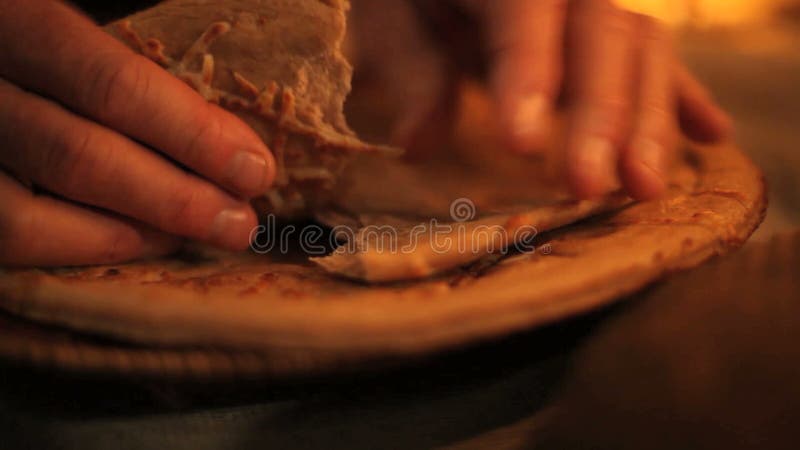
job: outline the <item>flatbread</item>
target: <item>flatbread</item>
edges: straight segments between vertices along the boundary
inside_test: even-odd
[[[341,52],[349,3],[345,0],[225,0],[171,0],[107,26],[107,31],[162,66],[194,88],[208,100],[231,110],[256,130],[273,153],[277,163],[276,187],[258,201],[258,210],[289,218],[302,216],[326,202],[339,174],[353,154],[361,152],[380,152],[397,154],[399,150],[367,144],[361,141],[348,126],[342,112],[345,99],[349,92],[352,68]]]
[[[525,251],[531,239],[539,234],[577,222],[588,217],[618,209],[633,202],[621,191],[593,201],[574,201],[564,176],[564,121],[556,116],[550,125],[550,143],[544,151],[532,156],[517,155],[509,150],[497,119],[496,106],[486,88],[478,82],[464,79],[455,90],[456,107],[452,129],[441,128],[438,154],[405,162],[363,154],[342,174],[333,208],[316,212],[317,219],[337,230],[344,243],[329,256],[311,259],[330,273],[358,281],[380,283],[419,279],[447,272],[510,249]],[[690,189],[695,177],[687,161],[679,158],[673,162],[670,173],[672,186]],[[364,116],[384,116],[377,105],[358,98],[356,93],[356,100],[367,113],[351,107],[350,112],[367,134],[375,135]]]
[[[165,66],[194,83],[177,62],[204,32],[230,24],[230,29],[208,48],[215,57],[213,89],[197,88],[231,108],[255,127],[276,152],[275,142],[297,150],[297,165],[284,165],[284,172],[335,153],[348,159],[354,153],[362,154],[325,189],[312,188],[299,177],[288,177],[278,190],[284,203],[271,205],[285,217],[309,213],[332,225],[390,225],[403,229],[436,218],[470,226],[486,225],[509,232],[522,225],[533,225],[539,232],[524,251],[482,245],[478,254],[415,252],[385,264],[382,258],[361,258],[362,254],[325,268],[308,261],[308,251],[225,254],[202,251],[165,259],[114,266],[47,270],[0,270],[0,307],[11,314],[76,331],[149,346],[256,354],[270,362],[265,369],[290,373],[311,372],[370,361],[428,354],[546,324],[614,302],[675,270],[691,266],[740,246],[762,221],[766,206],[763,174],[735,146],[689,147],[677,154],[668,194],[663,200],[633,204],[618,195],[595,202],[572,202],[558,177],[558,151],[533,160],[512,159],[491,130],[490,109],[467,106],[443,154],[420,163],[407,163],[363,156],[364,152],[379,152],[360,142],[320,106],[318,112],[286,114],[287,95],[274,104],[283,111],[276,117],[261,112],[264,104],[233,92],[244,84],[231,73],[239,73],[257,86],[276,77],[264,75],[271,48],[283,32],[261,41],[265,33],[306,27],[318,20],[318,13],[328,13],[336,31],[343,27],[342,9],[320,1],[302,0],[217,2],[176,0],[132,18],[130,39],[175,39],[175,53],[143,40],[140,49],[170,55]],[[299,93],[308,92],[311,105],[328,105],[292,80],[278,80],[293,88],[295,105],[305,104]],[[296,68],[298,47],[280,47],[275,63]],[[467,199],[475,217],[458,215],[455,200]],[[404,280],[421,276],[429,278],[374,285],[350,281],[346,277],[372,281]],[[209,73],[208,57],[198,54],[197,69]],[[303,202],[285,202],[290,191],[300,193]],[[559,228],[603,211],[607,212],[575,225]],[[336,92],[339,73],[326,87]],[[343,95],[330,101],[339,112]],[[277,26],[284,17],[294,17],[284,28]],[[311,36],[320,31],[306,30],[300,35]],[[262,19],[276,28],[262,27]]]
[[[193,259],[176,258],[117,266],[80,269],[3,271],[0,275],[0,307],[11,313],[46,323],[148,345],[197,348],[244,349],[276,358],[277,367],[284,358],[298,368],[298,354],[308,362],[307,368],[317,370],[337,362],[424,354],[501,336],[584,312],[617,300],[675,270],[691,266],[740,246],[763,219],[766,204],[763,174],[732,145],[709,148],[693,147],[682,155],[684,174],[663,200],[637,204],[578,225],[539,236],[535,252],[516,255],[495,255],[463,270],[422,281],[370,286],[333,277],[296,254],[209,255]]]
[[[432,220],[416,223],[402,223],[391,217],[376,217],[366,223],[362,221],[352,236],[344,236],[347,242],[338,247],[330,256],[310,259],[330,273],[356,280],[372,283],[380,283],[422,279],[462,267],[491,255],[506,252],[512,249],[519,251],[534,251],[531,242],[540,233],[571,224],[583,218],[616,209],[630,201],[625,195],[619,194],[601,200],[591,201],[573,201],[547,206],[543,206],[517,213],[497,214],[479,220],[471,220],[475,213],[474,203],[464,197],[453,202],[453,216],[448,223]],[[466,214],[461,221],[457,214]]]
[[[620,192],[592,201],[574,201],[562,175],[564,160],[559,143],[564,127],[553,124],[549,149],[533,156],[518,155],[509,150],[496,120],[495,105],[485,87],[476,81],[465,80],[454,89],[456,106],[452,127],[439,126],[439,147],[435,153],[407,161],[362,155],[353,162],[340,178],[338,192],[330,207],[315,213],[317,219],[335,229],[344,242],[332,255],[312,260],[331,273],[355,280],[378,283],[418,279],[447,272],[510,249],[524,250],[536,235],[630,203],[630,199]],[[363,116],[384,116],[388,114],[375,111],[383,105],[360,100],[359,104],[368,112],[351,107],[349,111],[366,134],[377,135]]]

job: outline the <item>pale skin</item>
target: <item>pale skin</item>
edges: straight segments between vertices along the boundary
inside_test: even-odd
[[[275,177],[275,164],[269,150],[249,127],[230,113],[208,103],[185,84],[109,36],[83,15],[57,0],[0,1],[0,151],[0,264],[14,266],[49,266],[112,263],[169,254],[188,238],[231,250],[246,249],[257,218],[248,200],[268,190]],[[636,199],[655,198],[664,191],[664,159],[677,143],[677,123],[688,137],[706,142],[722,140],[730,130],[730,121],[674,56],[667,33],[654,20],[620,11],[604,0],[458,0],[487,26],[488,47],[493,49],[490,83],[512,149],[523,154],[541,149],[543,117],[554,112],[557,98],[564,98],[570,131],[567,145],[568,177],[577,197],[597,197],[621,184]],[[410,110],[404,128],[424,117],[424,112]]]

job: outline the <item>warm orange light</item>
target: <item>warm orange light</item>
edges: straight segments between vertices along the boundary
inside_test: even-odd
[[[623,7],[657,17],[671,24],[689,24],[701,26],[723,25],[736,25],[761,22],[767,20],[778,6],[786,2],[788,0],[615,0]]]

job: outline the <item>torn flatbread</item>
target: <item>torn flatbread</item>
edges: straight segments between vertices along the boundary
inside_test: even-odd
[[[231,110],[256,130],[273,153],[278,164],[276,186],[257,202],[258,210],[289,218],[302,216],[327,202],[337,177],[352,155],[359,152],[398,151],[363,143],[348,126],[342,111],[345,99],[349,92],[352,68],[341,52],[349,3],[345,0],[227,0],[223,2],[211,0],[171,0],[107,26],[107,31],[162,66],[194,88],[208,100]]]
[[[345,242],[330,256],[312,259],[327,271],[347,278],[374,283],[419,279],[454,270],[493,254],[510,250],[524,250],[531,239],[540,233],[570,224],[590,216],[620,208],[632,201],[623,194],[614,194],[594,201],[576,201],[572,197],[561,173],[563,157],[556,142],[563,131],[554,125],[550,149],[532,157],[514,154],[507,147],[495,119],[494,106],[485,88],[474,82],[464,81],[458,91],[458,106],[453,128],[445,133],[439,153],[426,159],[406,162],[362,155],[341,176],[338,194],[331,206],[336,209],[317,212],[315,217],[332,227]],[[370,111],[368,115],[383,115]]]
[[[372,283],[393,282],[426,278],[466,266],[490,255],[506,252],[531,252],[535,250],[532,243],[538,234],[571,224],[583,218],[616,209],[631,202],[626,196],[619,194],[601,200],[591,201],[572,201],[562,204],[541,207],[514,214],[499,214],[476,220],[458,220],[457,214],[464,213],[470,216],[474,213],[474,205],[466,199],[460,199],[453,203],[454,220],[447,222],[432,220],[413,224],[401,223],[391,217],[375,218],[367,223],[363,223],[352,236],[340,235],[347,241],[327,257],[310,259],[329,272],[352,279]]]

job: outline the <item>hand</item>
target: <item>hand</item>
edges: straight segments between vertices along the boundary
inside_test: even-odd
[[[116,262],[168,253],[176,249],[182,238],[190,238],[228,249],[245,249],[258,219],[246,199],[265,193],[274,178],[274,159],[257,135],[235,116],[205,101],[199,94],[144,57],[139,56],[62,2],[51,0],[12,1],[0,0],[0,86],[0,250],[0,265],[77,265]],[[30,184],[49,194],[40,196],[24,186]]]
[[[451,100],[447,91],[453,68],[474,70],[474,61],[464,61],[477,53],[482,59],[486,78],[498,108],[500,122],[513,149],[521,153],[539,152],[548,140],[548,117],[561,109],[568,123],[566,148],[567,175],[574,193],[581,198],[598,197],[622,185],[635,199],[658,198],[665,189],[666,156],[677,146],[679,125],[687,137],[710,144],[724,138],[730,132],[731,122],[675,56],[668,32],[654,19],[618,9],[608,0],[372,0],[364,0],[354,4],[354,15],[362,17],[358,45],[367,34],[374,38],[364,43],[363,59],[382,59],[382,63],[373,64],[392,85],[404,86],[398,102],[405,113],[396,130],[403,144],[412,146],[423,125],[442,112],[441,102]],[[474,25],[454,34],[447,43],[447,24],[430,26],[431,19],[446,4],[452,8],[438,15],[447,21],[461,13]],[[481,42],[470,42],[476,35]]]

